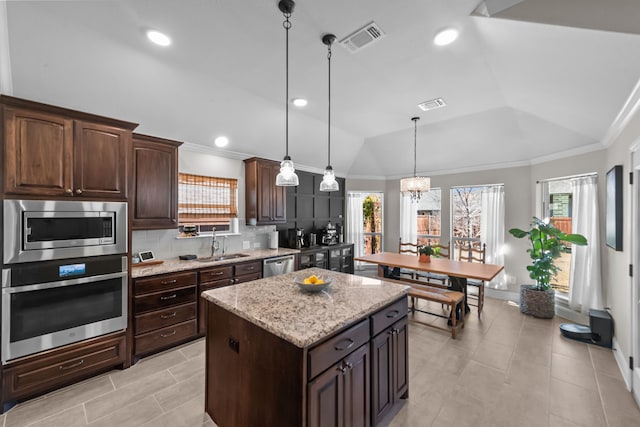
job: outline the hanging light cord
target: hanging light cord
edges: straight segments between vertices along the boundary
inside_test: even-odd
[[[289,88],[288,84],[289,76],[289,30],[292,24],[289,19],[291,16],[291,12],[284,12],[285,21],[283,22],[283,26],[286,31],[286,53],[285,66],[286,70],[285,74],[286,84],[286,94],[285,98],[286,112],[286,117],[285,142],[286,146],[285,159],[289,159],[288,150],[288,138],[289,134],[288,130],[289,114]]]
[[[417,121],[420,119],[417,117],[411,118],[414,122],[414,177],[418,176],[417,175],[416,172],[417,152]]]
[[[330,160],[330,149],[331,145],[330,141],[331,125],[330,126],[331,118],[331,57],[332,53],[331,48],[331,42],[328,45],[328,53],[327,57],[328,61],[328,160],[327,164],[329,167],[331,163]]]

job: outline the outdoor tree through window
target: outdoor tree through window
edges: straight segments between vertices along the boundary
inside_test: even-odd
[[[382,193],[371,193],[365,197],[362,205],[364,225],[363,223],[365,242],[365,254],[372,254],[381,252],[382,248]]]

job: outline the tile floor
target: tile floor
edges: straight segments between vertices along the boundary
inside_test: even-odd
[[[558,326],[562,319],[542,320],[522,315],[513,303],[487,298],[482,320],[478,320],[474,308],[458,338],[454,340],[447,333],[410,321],[410,396],[390,426],[437,427],[441,426],[542,427],[596,426],[621,427],[640,426],[640,411],[625,386],[610,350],[565,339],[559,334]],[[130,369],[111,372],[17,405],[0,417],[0,426],[74,427],[79,426],[148,426],[159,427],[216,426],[204,412],[204,341],[200,340],[142,360]],[[440,319],[419,314],[420,320],[444,322]]]

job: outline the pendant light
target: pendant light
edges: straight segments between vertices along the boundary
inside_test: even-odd
[[[331,47],[337,36],[331,34],[327,34],[322,37],[322,42],[327,45],[328,51],[327,57],[328,61],[328,161],[324,173],[323,179],[320,185],[320,191],[325,191],[327,192],[339,190],[339,185],[335,178],[334,172],[330,163],[330,146],[331,116],[331,54],[332,56]]]
[[[411,119],[414,123],[414,162],[413,177],[401,179],[400,184],[402,193],[410,197],[412,202],[419,202],[422,196],[422,193],[430,191],[430,178],[426,177],[416,176],[416,169],[417,147],[417,122],[420,117],[414,117]]]
[[[285,134],[285,141],[286,147],[285,156],[280,166],[280,171],[276,178],[276,186],[297,186],[299,183],[298,176],[296,175],[294,165],[288,153],[289,119],[289,80],[288,76],[289,72],[289,30],[291,27],[291,23],[289,19],[293,11],[295,4],[294,0],[279,0],[278,7],[283,14],[285,18],[283,25],[286,35],[286,57],[285,64],[286,72],[285,76],[286,80],[286,118],[285,123],[286,127]]]

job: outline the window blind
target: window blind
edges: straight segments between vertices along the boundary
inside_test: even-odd
[[[212,177],[183,173],[179,173],[178,182],[178,207],[179,223],[218,224],[228,222],[230,218],[237,217],[237,179]]]

